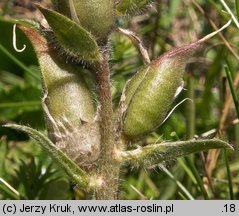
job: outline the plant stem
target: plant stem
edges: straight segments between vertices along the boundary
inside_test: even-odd
[[[194,163],[191,159],[192,158],[186,157],[185,159],[193,174],[196,180],[198,185],[205,200],[208,200],[209,198],[208,194],[204,186],[203,180],[202,179]]]
[[[239,19],[239,0],[235,0],[235,5],[237,13],[237,19]]]
[[[227,4],[224,0],[220,0],[220,1],[226,10],[231,16],[231,17],[233,20],[237,28],[239,28],[239,22],[238,21],[231,10]]]
[[[228,157],[227,151],[228,150],[224,149],[224,158],[226,166],[227,171],[228,183],[230,198],[230,200],[234,200],[233,186],[231,173]]]
[[[230,68],[226,65],[224,65],[224,66],[226,73],[229,85],[233,99],[236,111],[237,117],[239,120],[239,102],[236,91],[234,86],[232,77],[231,72],[229,69]]]
[[[188,80],[187,83],[188,89],[188,93],[187,97],[191,99],[193,101],[188,101],[186,104],[186,119],[187,125],[186,123],[187,131],[187,139],[193,139],[193,138],[195,134],[195,111],[194,94],[194,82],[192,74],[189,74]]]
[[[186,110],[187,129],[187,139],[189,140],[193,139],[195,132],[195,104],[190,101],[187,105]],[[194,160],[192,157],[188,156],[189,157],[185,157],[185,160],[190,169],[194,176],[201,191],[203,196],[204,196],[204,199],[209,199],[208,194],[204,186],[203,181],[195,165]],[[189,75],[188,80],[188,93],[187,97],[194,101],[194,82],[193,77],[190,73]]]
[[[105,200],[113,199],[117,199],[119,169],[119,165],[115,158],[115,139],[114,124],[113,111],[111,90],[110,79],[109,61],[108,52],[108,48],[101,52],[103,57],[98,69],[97,76],[98,94],[100,105],[99,113],[100,115],[101,142],[101,156],[99,166],[99,175],[101,179],[102,183],[100,187],[96,191],[96,199]]]

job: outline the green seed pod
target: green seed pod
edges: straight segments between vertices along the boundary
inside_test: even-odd
[[[75,7],[75,11],[79,20],[80,24],[86,29],[98,38],[105,38],[109,34],[112,29],[115,22],[115,11],[114,0],[72,0],[74,4],[71,4]]]
[[[182,83],[182,79],[187,61],[191,56],[200,43],[197,42],[192,44],[178,48],[153,61],[150,65],[145,67],[138,72],[127,84],[121,99],[121,109],[122,115],[121,119],[123,134],[130,139],[137,139],[151,132],[155,129],[162,123],[170,108],[173,102],[178,89]]]
[[[55,10],[67,16],[79,24],[88,31],[92,33],[97,39],[102,39],[106,38],[111,31],[114,25],[115,21],[115,11],[114,0],[61,0],[63,1],[57,0],[52,0],[53,5]]]
[[[79,164],[84,165],[88,165],[94,162],[98,158],[99,154],[100,136],[98,124],[94,121],[95,117],[95,109],[94,109],[92,97],[82,76],[78,65],[77,67],[65,63],[54,50],[50,49],[45,39],[37,33],[25,27],[21,27],[31,41],[35,49],[38,59],[41,71],[44,92],[43,103],[43,109],[45,113],[45,117],[50,139],[71,158],[75,160]]]

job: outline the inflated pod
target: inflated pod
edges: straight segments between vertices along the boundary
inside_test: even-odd
[[[114,0],[52,0],[53,5],[56,10],[61,13],[78,23],[84,28],[91,33],[98,39],[102,39],[106,38],[112,29],[114,25],[115,21],[115,4]]]
[[[78,164],[88,165],[94,162],[99,157],[99,151],[100,137],[98,124],[94,121],[95,115],[95,109],[93,103],[92,96],[81,74],[81,69],[78,65],[76,69],[72,64],[68,64],[53,50],[49,47],[45,39],[37,33],[25,27],[21,27],[31,41],[35,49],[40,67],[42,78],[42,83],[44,91],[43,102],[43,109],[45,113],[45,119],[50,139],[71,158],[75,160]]]
[[[151,132],[155,129],[162,123],[171,107],[178,89],[182,84],[182,80],[186,64],[189,58],[191,57],[195,50],[200,44],[198,42],[179,48],[167,53],[155,60],[149,65],[141,69],[126,85],[121,101],[121,125],[124,135],[130,139],[137,139]]]

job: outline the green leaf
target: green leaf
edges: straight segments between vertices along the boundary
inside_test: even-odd
[[[234,103],[237,115],[238,120],[239,118],[239,102],[235,87],[233,81],[232,75],[230,70],[228,66],[229,65],[224,65],[224,69],[225,69],[228,82],[232,96]]]
[[[57,164],[61,166],[62,168],[75,183],[79,186],[85,189],[87,185],[89,180],[87,174],[82,170],[70,159],[59,149],[44,135],[38,131],[29,127],[13,124],[8,124],[4,126],[6,127],[18,130],[23,132],[27,134],[39,144]]]
[[[236,11],[237,13],[237,17],[239,20],[239,0],[235,0]]]
[[[206,151],[210,149],[214,149],[223,148],[233,149],[231,145],[223,141],[218,139],[214,139],[208,140],[193,140],[185,141],[169,142],[165,142],[160,144],[156,144],[150,145],[144,147],[140,147],[137,149],[129,151],[121,152],[120,157],[122,163],[127,164],[129,163],[136,166],[142,166],[149,167],[153,165],[161,163],[165,161],[176,159],[178,157],[182,157],[194,153],[202,151]]]
[[[54,33],[56,38],[60,44],[60,45],[69,56],[77,58],[80,60],[93,61],[100,61],[100,52],[96,42],[92,35],[79,25],[65,16],[61,15],[61,14],[51,10],[38,6],[38,7],[45,17],[48,22]]]

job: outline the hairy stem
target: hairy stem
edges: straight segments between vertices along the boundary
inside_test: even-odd
[[[113,111],[111,90],[110,81],[110,76],[108,51],[107,49],[102,52],[103,59],[98,67],[97,79],[98,89],[98,94],[100,105],[99,113],[100,115],[101,140],[101,156],[99,166],[99,175],[102,181],[102,183],[96,191],[96,199],[117,199],[118,183],[119,166],[115,156],[115,137],[114,126]]]

